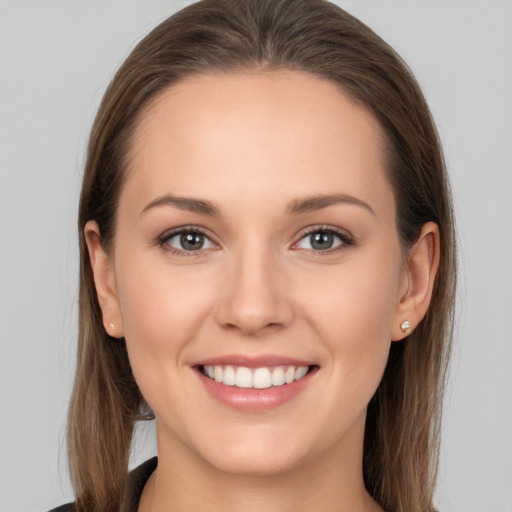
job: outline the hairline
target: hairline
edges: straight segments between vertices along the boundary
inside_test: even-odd
[[[343,80],[337,80],[319,73],[297,67],[283,65],[277,66],[262,62],[255,62],[241,65],[227,67],[207,65],[202,69],[192,69],[188,72],[183,74],[176,80],[162,86],[147,98],[139,107],[129,124],[125,129],[126,136],[121,171],[121,177],[116,204],[113,234],[115,239],[117,223],[117,216],[120,199],[125,183],[130,172],[137,147],[136,140],[140,137],[144,138],[144,122],[166,95],[175,88],[198,79],[213,77],[236,77],[240,75],[253,76],[283,73],[298,73],[314,79],[332,84],[348,101],[369,113],[373,118],[378,126],[379,138],[379,147],[381,154],[381,162],[385,177],[391,189],[394,203],[395,215],[395,223],[399,237],[400,247],[405,258],[410,246],[400,235],[398,212],[397,192],[392,180],[393,170],[393,159],[397,152],[392,143],[388,132],[374,110],[353,91],[343,85]]]

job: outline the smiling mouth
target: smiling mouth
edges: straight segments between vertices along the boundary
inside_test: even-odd
[[[265,389],[284,386],[300,380],[317,367],[313,365],[311,366],[302,366],[284,365],[272,367],[264,367],[250,368],[242,366],[226,365],[200,365],[198,368],[201,373],[213,381],[229,386],[248,389]]]

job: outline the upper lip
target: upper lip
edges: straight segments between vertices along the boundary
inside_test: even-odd
[[[285,356],[269,354],[268,355],[252,356],[248,356],[237,354],[230,354],[202,360],[196,362],[191,366],[211,366],[224,365],[241,366],[251,368],[282,366],[311,366],[315,364],[310,361],[303,360]]]

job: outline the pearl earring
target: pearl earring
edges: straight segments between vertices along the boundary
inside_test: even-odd
[[[410,328],[410,324],[408,320],[405,320],[400,326],[401,329],[403,333],[406,333]]]
[[[109,323],[109,326],[114,332],[116,328],[114,323]]]

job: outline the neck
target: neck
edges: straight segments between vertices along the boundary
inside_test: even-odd
[[[321,457],[305,462],[297,468],[271,475],[237,474],[222,471],[210,465],[179,443],[162,443],[159,438],[159,466],[146,485],[139,507],[139,512],[187,512],[201,510],[212,512],[262,512],[309,512],[313,511],[332,512],[383,512],[365,489],[362,476],[362,451],[349,445],[349,449],[336,449],[327,457]]]

